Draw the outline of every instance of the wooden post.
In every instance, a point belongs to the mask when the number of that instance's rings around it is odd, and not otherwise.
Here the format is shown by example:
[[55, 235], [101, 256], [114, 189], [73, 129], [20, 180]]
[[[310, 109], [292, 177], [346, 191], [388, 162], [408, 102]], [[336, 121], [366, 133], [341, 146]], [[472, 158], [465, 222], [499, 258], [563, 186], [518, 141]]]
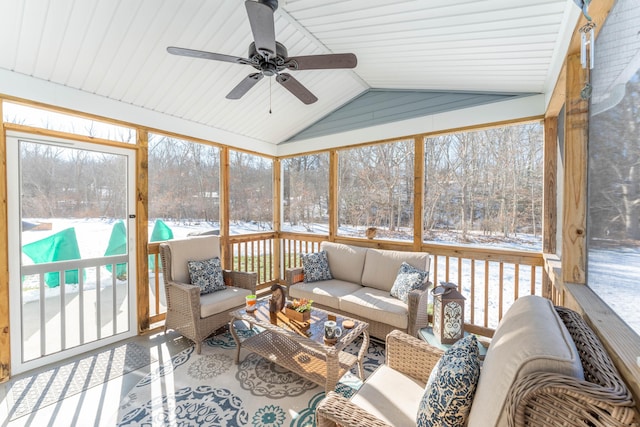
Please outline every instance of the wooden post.
[[273, 226], [275, 233], [275, 237], [273, 240], [273, 245], [271, 257], [271, 264], [273, 267], [273, 274], [275, 279], [284, 283], [284, 277], [280, 277], [281, 273], [280, 249], [282, 212], [281, 205], [282, 196], [281, 179], [281, 160], [277, 157], [273, 162]]
[[329, 233], [329, 241], [335, 241], [338, 234], [338, 226], [339, 222], [338, 217], [338, 170], [339, 156], [337, 150], [331, 150], [329, 154]]
[[[552, 254], [556, 254], [557, 240], [557, 148], [557, 128], [558, 118], [557, 117], [547, 117], [544, 121], [544, 155], [543, 178], [543, 204], [542, 208], [543, 234], [543, 253]], [[546, 272], [543, 272], [542, 279], [542, 296], [552, 299], [552, 282]]]
[[229, 222], [230, 218], [229, 213], [230, 166], [229, 151], [229, 147], [222, 147], [220, 150], [220, 210], [219, 214], [221, 250], [221, 256], [224, 269], [232, 269], [233, 254], [230, 254], [229, 241]]
[[137, 133], [136, 176], [136, 242], [137, 276], [136, 280], [137, 288], [137, 305], [138, 333], [141, 333], [149, 329], [150, 323], [148, 260], [148, 187], [148, 131], [138, 128]]
[[425, 162], [424, 157], [425, 153], [424, 146], [424, 138], [414, 137], [414, 200], [413, 251], [420, 251], [423, 239], [423, 211], [424, 177], [424, 166]]
[[2, 108], [3, 102], [0, 97], [0, 176], [4, 178], [0, 187], [0, 227], [3, 231], [0, 235], [0, 382], [8, 381], [10, 374], [10, 363], [11, 357], [10, 340], [9, 287], [8, 246], [8, 219], [7, 200], [8, 196], [7, 191], [7, 157], [6, 140]]
[[579, 54], [574, 54], [567, 57], [566, 88], [567, 92], [564, 148], [565, 156], [563, 204], [562, 274], [564, 283], [568, 282], [584, 284], [586, 277], [585, 267], [586, 263], [586, 225], [587, 167], [588, 119], [588, 101], [581, 98], [580, 93], [584, 84], [583, 76], [585, 72], [582, 68]]

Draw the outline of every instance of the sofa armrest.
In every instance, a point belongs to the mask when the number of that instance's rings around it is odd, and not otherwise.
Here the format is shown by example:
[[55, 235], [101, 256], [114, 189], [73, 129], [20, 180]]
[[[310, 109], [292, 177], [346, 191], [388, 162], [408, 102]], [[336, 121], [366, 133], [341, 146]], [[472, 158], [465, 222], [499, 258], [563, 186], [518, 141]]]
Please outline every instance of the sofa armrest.
[[224, 270], [223, 273], [225, 284], [228, 286], [233, 286], [242, 288], [250, 290], [252, 294], [256, 293], [258, 275], [254, 272], [244, 272], [238, 271]]
[[616, 390], [570, 376], [553, 373], [534, 373], [522, 377], [511, 387], [505, 404], [509, 426], [534, 425], [542, 423], [546, 426], [554, 427], [565, 426], [582, 426], [589, 425], [598, 427], [611, 426], [638, 426], [634, 423], [635, 407], [632, 398], [628, 390]]
[[394, 330], [386, 336], [386, 359], [385, 363], [391, 368], [425, 384], [433, 368], [444, 353], [443, 350], [432, 346], [418, 338], [409, 335], [399, 330]]
[[285, 274], [285, 282], [288, 287], [296, 283], [302, 282], [304, 279], [304, 273], [302, 267], [296, 267], [294, 268], [290, 268], [286, 269]]
[[375, 417], [342, 396], [335, 392], [331, 391], [327, 395], [321, 402], [316, 409], [316, 425], [319, 427], [334, 427], [338, 426], [347, 427], [393, 427]]
[[408, 320], [407, 333], [412, 336], [417, 337], [419, 330], [428, 326], [428, 308], [429, 290], [432, 286], [432, 282], [428, 282], [420, 289], [416, 289], [409, 292], [408, 299]]

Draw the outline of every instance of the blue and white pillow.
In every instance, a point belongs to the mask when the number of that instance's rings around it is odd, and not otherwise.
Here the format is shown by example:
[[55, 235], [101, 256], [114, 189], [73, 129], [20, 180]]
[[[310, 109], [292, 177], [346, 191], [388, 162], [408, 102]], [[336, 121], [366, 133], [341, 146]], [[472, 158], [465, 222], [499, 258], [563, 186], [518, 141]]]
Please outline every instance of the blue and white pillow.
[[390, 292], [390, 295], [395, 297], [407, 304], [409, 292], [415, 289], [421, 288], [427, 279], [429, 272], [421, 270], [405, 262], [403, 262], [398, 272], [395, 280]]
[[304, 276], [304, 281], [308, 283], [325, 280], [329, 280], [333, 278], [331, 274], [328, 262], [327, 254], [324, 250], [316, 253], [303, 254], [301, 257], [303, 266]]
[[457, 342], [447, 350], [434, 369], [427, 383], [423, 397], [419, 407], [416, 422], [418, 427], [435, 427], [464, 426], [469, 415], [480, 373], [479, 351], [477, 338], [473, 335], [468, 335]]
[[201, 289], [201, 295], [225, 289], [225, 285], [223, 276], [223, 272], [219, 256], [214, 258], [201, 261], [188, 261], [188, 267], [191, 284], [199, 286]]

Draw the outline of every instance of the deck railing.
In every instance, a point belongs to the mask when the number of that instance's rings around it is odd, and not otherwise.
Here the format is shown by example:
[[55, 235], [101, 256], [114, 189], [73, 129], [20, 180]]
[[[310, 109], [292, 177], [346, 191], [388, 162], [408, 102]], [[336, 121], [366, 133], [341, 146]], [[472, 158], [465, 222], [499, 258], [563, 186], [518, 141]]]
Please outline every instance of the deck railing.
[[[443, 281], [456, 283], [461, 293], [466, 297], [465, 308], [465, 322], [469, 330], [490, 336], [503, 315], [516, 299], [526, 295], [544, 295], [543, 284], [544, 273], [542, 253], [533, 252], [424, 243], [419, 250], [431, 254], [430, 282], [437, 283]], [[327, 236], [282, 232], [278, 238], [276, 233], [266, 233], [246, 235], [235, 235], [228, 238], [232, 270], [258, 272], [258, 289], [264, 289], [275, 283], [283, 282], [286, 268], [301, 266], [300, 254], [319, 251], [321, 241], [328, 240]], [[164, 307], [161, 272], [158, 260], [149, 264], [155, 267], [149, 274], [151, 312], [152, 320], [161, 320]], [[339, 238], [339, 242], [383, 249], [414, 251], [413, 245], [405, 242]], [[150, 257], [157, 257], [158, 243], [149, 245]]]

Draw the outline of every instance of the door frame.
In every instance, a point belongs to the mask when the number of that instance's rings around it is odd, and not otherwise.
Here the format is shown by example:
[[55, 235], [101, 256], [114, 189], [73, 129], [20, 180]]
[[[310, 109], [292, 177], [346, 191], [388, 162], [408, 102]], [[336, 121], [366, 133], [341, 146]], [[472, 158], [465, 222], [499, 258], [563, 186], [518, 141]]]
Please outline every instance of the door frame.
[[[26, 132], [7, 131], [6, 136], [7, 162], [7, 190], [9, 279], [11, 367], [11, 376], [20, 373], [69, 358], [138, 335], [137, 301], [137, 267], [136, 198], [136, 159], [137, 151], [135, 147], [129, 148], [63, 138], [44, 134], [34, 134]], [[116, 334], [24, 362], [23, 357], [23, 348], [21, 310], [22, 305], [21, 292], [16, 292], [14, 283], [21, 283], [21, 268], [22, 246], [20, 221], [21, 193], [18, 143], [20, 140], [57, 146], [110, 154], [123, 155], [127, 160], [127, 211], [126, 216], [128, 248], [128, 295], [129, 313], [128, 317], [129, 327], [127, 331]]]

